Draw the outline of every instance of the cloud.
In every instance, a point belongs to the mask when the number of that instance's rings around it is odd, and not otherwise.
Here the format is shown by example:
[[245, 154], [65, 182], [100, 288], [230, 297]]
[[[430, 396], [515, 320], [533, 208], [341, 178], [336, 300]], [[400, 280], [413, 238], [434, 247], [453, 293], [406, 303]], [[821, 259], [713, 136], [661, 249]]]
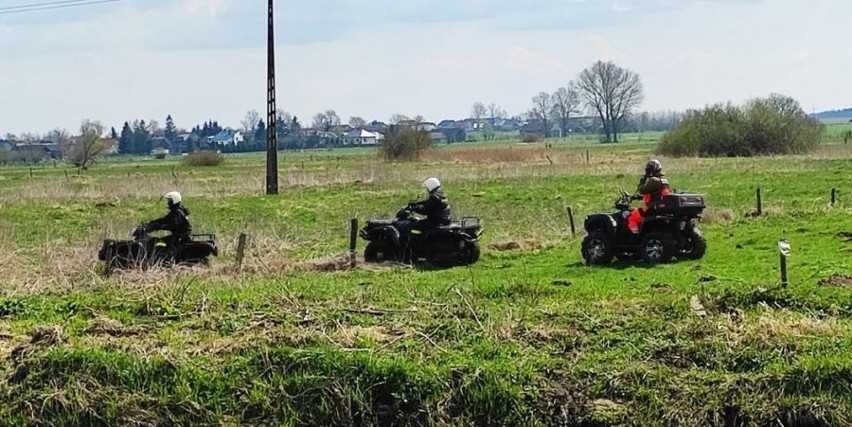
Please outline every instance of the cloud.
[[187, 12], [194, 15], [199, 14], [205, 14], [211, 18], [216, 18], [223, 14], [227, 9], [226, 0], [185, 0], [183, 7]]

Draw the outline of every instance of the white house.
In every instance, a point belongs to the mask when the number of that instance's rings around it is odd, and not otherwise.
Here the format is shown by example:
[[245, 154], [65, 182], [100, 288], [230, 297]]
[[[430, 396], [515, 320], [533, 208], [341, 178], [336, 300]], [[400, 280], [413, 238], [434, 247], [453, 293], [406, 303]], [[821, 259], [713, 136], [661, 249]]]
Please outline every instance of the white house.
[[238, 130], [229, 129], [225, 129], [220, 132], [212, 137], [208, 137], [208, 141], [218, 146], [223, 146], [230, 145], [235, 146], [240, 144], [244, 142], [244, 137], [242, 133]]
[[380, 133], [376, 133], [360, 129], [353, 129], [345, 134], [343, 138], [343, 145], [376, 145], [384, 140], [384, 136]]

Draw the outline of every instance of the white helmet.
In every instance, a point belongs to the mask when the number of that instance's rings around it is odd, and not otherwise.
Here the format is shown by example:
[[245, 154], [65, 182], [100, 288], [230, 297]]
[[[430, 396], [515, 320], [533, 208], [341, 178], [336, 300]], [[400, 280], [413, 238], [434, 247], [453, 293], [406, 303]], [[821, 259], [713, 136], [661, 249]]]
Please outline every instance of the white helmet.
[[182, 200], [181, 194], [176, 191], [172, 191], [167, 193], [162, 197], [168, 202], [166, 203], [170, 206], [179, 204]]
[[441, 185], [440, 181], [436, 178], [434, 177], [430, 177], [423, 182], [424, 187], [431, 193], [433, 191], [437, 188], [441, 186]]

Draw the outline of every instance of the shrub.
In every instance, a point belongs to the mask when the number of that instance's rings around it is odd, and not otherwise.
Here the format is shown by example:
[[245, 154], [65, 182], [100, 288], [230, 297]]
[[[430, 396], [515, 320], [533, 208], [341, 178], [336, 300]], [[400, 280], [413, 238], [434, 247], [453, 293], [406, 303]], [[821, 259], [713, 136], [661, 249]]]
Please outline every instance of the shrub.
[[184, 164], [190, 166], [217, 166], [223, 163], [224, 157], [215, 151], [209, 150], [201, 150], [187, 155], [184, 159]]
[[396, 132], [390, 132], [385, 139], [380, 148], [381, 155], [388, 161], [409, 161], [418, 160], [422, 151], [430, 147], [432, 142], [428, 132], [422, 130], [418, 130], [412, 127], [408, 127]]
[[521, 141], [524, 143], [529, 143], [540, 142], [542, 139], [541, 134], [534, 132], [526, 132], [528, 133], [523, 133], [521, 136]]
[[678, 157], [685, 156], [744, 156], [805, 153], [819, 146], [823, 126], [816, 120], [808, 117], [796, 101], [788, 97], [774, 94], [767, 98], [759, 98], [751, 101], [742, 107], [718, 104], [699, 110], [689, 110], [677, 127], [663, 135], [658, 148], [659, 153]]

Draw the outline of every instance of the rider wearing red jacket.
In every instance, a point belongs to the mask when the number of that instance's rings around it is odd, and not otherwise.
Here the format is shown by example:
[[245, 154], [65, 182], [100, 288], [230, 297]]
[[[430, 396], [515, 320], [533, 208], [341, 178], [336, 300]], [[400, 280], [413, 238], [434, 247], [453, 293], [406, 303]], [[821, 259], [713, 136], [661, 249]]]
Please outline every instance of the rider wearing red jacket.
[[672, 194], [670, 186], [662, 171], [662, 166], [659, 160], [653, 159], [646, 163], [645, 174], [640, 180], [636, 197], [640, 195], [644, 203], [643, 207], [633, 210], [628, 218], [628, 227], [632, 233], [638, 233], [645, 214], [650, 208], [652, 203], [661, 200], [663, 196]]

